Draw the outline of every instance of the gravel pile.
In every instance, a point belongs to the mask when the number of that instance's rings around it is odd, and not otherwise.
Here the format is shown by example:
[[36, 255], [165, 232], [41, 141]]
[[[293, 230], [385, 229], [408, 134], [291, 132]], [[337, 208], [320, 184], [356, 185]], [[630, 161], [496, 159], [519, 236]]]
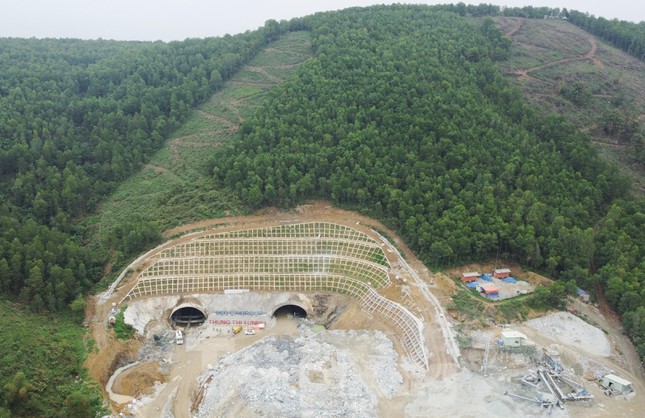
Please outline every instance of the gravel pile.
[[339, 331], [337, 330], [321, 335], [322, 340], [336, 346], [356, 348], [361, 347], [359, 354], [354, 357], [353, 361], [365, 364], [363, 369], [369, 372], [371, 379], [376, 382], [380, 392], [388, 398], [393, 397], [398, 391], [403, 383], [403, 379], [397, 368], [398, 357], [396, 354], [392, 341], [379, 331], [358, 331], [354, 330], [346, 331]]
[[589, 324], [576, 316], [566, 312], [557, 312], [543, 317], [530, 320], [524, 324], [539, 331], [543, 334], [555, 340], [588, 352], [595, 355], [607, 357], [611, 355], [611, 349], [609, 341], [603, 331]]
[[583, 376], [588, 380], [599, 380], [606, 375], [614, 372], [613, 370], [601, 363], [595, 360], [588, 357], [582, 355], [578, 355], [577, 358], [583, 368]]
[[[213, 376], [196, 417], [254, 416], [279, 417], [330, 417], [335, 416], [372, 417], [377, 415], [378, 399], [376, 392], [381, 396], [393, 396], [400, 388], [402, 379], [396, 368], [397, 356], [390, 341], [382, 333], [373, 331], [338, 331], [313, 333], [308, 326], [300, 326], [297, 337], [280, 336], [268, 337], [245, 349], [232, 354], [221, 360], [219, 364], [199, 380], [205, 381], [209, 375]], [[368, 354], [358, 361], [346, 350], [346, 346], [365, 347]]]
[[140, 349], [137, 357], [139, 362], [157, 361], [160, 367], [160, 371], [164, 374], [170, 373], [172, 365], [171, 359], [173, 350], [175, 345], [175, 332], [166, 330], [155, 333], [151, 338], [147, 339]]

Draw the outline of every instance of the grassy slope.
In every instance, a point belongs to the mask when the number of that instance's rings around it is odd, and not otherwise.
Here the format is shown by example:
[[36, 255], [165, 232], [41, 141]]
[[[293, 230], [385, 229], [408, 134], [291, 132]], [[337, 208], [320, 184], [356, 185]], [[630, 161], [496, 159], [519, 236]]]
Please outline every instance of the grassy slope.
[[[633, 177], [641, 194], [645, 189], [645, 171], [629, 162], [627, 145], [606, 136], [602, 129], [602, 117], [608, 112], [617, 111], [621, 112], [628, 111], [640, 118], [640, 130], [645, 128], [645, 63], [603, 43], [588, 33], [565, 21], [499, 17], [494, 19], [503, 32], [513, 41], [510, 59], [502, 64], [504, 72], [514, 79], [514, 83], [523, 90], [527, 99], [546, 113], [556, 112], [563, 115], [576, 126], [588, 134], [606, 158], [619, 164], [624, 175]], [[589, 102], [583, 105], [577, 105], [559, 94], [562, 88], [578, 82], [590, 95]]]
[[0, 299], [0, 354], [0, 387], [4, 387], [18, 371], [25, 373], [28, 382], [32, 387], [26, 398], [17, 401], [13, 408], [14, 415], [33, 416], [66, 416], [67, 412], [62, 408], [67, 398], [71, 393], [80, 392], [87, 395], [93, 405], [101, 405], [101, 392], [94, 383], [85, 384], [86, 374], [82, 367], [87, 351], [91, 349], [92, 341], [82, 342], [85, 331], [77, 322], [68, 318], [38, 315], [24, 310], [20, 307], [4, 299]]
[[212, 176], [204, 168], [205, 162], [212, 155], [209, 149], [228, 140], [234, 136], [243, 120], [251, 115], [256, 107], [260, 105], [271, 87], [293, 74], [299, 65], [311, 56], [310, 35], [305, 32], [295, 32], [287, 34], [264, 50], [239, 72], [218, 92], [206, 103], [198, 108], [184, 125], [168, 140], [164, 146], [139, 173], [127, 180], [102, 206], [98, 215], [88, 221], [94, 224], [94, 237], [101, 241], [114, 224], [133, 217], [158, 223], [163, 229], [193, 221], [222, 216], [228, 211], [234, 213], [243, 209], [237, 198], [212, 187]]

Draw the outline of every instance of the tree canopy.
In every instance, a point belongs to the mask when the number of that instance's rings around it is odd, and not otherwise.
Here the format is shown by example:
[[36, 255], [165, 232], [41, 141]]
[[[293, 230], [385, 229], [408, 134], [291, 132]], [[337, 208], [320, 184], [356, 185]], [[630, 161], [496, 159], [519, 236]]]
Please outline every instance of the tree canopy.
[[[94, 211], [104, 196], [142, 165], [162, 144], [165, 138], [184, 121], [193, 106], [204, 101], [267, 43], [279, 35], [285, 28], [273, 20], [260, 30], [240, 35], [166, 43], [0, 38], [0, 274], [0, 290], [7, 294], [15, 295], [36, 309], [59, 310], [100, 278], [104, 256], [82, 244], [83, 226], [75, 221]], [[153, 225], [138, 225], [135, 229], [129, 225], [115, 225], [113, 242], [117, 249], [132, 253], [159, 239]]]
[[588, 270], [590, 263], [591, 228], [615, 197], [624, 195], [628, 186], [596, 155], [588, 141], [561, 118], [540, 119], [500, 74], [494, 62], [506, 56], [508, 44], [489, 19], [478, 26], [454, 14], [413, 7], [386, 7], [324, 15], [313, 22], [315, 60], [304, 66], [298, 77], [283, 84], [265, 107], [243, 126], [240, 140], [218, 150], [213, 160], [214, 175], [221, 184], [238, 191], [249, 205], [257, 207], [269, 204], [288, 206], [308, 198], [324, 197], [382, 218], [400, 231], [428, 263], [439, 266], [491, 256], [499, 252], [553, 275], [572, 274], [574, 266]]
[[[142, 166], [189, 114], [192, 107], [204, 101], [262, 48], [286, 29], [285, 25], [271, 20], [261, 29], [239, 35], [166, 43], [0, 38], [0, 293], [3, 309], [10, 311], [3, 298], [7, 297], [42, 315], [39, 320], [24, 312], [7, 313], [12, 324], [4, 327], [0, 347], [0, 416], [56, 416], [94, 417], [102, 405], [98, 390], [82, 381], [85, 377], [81, 364], [85, 356], [80, 321], [84, 317], [82, 296], [101, 278], [109, 251], [130, 255], [158, 242], [161, 233], [155, 224], [139, 222], [135, 219], [113, 226], [104, 245], [87, 242], [87, 226], [102, 200], [121, 182]], [[76, 322], [64, 320], [64, 328], [55, 323], [67, 315], [68, 307]]]
[[290, 206], [310, 198], [323, 198], [378, 218], [399, 231], [427, 264], [439, 267], [501, 255], [516, 260], [547, 275], [588, 288], [607, 291], [607, 298], [624, 316], [626, 326], [644, 356], [642, 327], [644, 303], [642, 253], [642, 203], [631, 202], [628, 180], [618, 175], [616, 168], [600, 158], [585, 135], [575, 130], [562, 116], [540, 117], [498, 71], [496, 61], [506, 59], [509, 44], [489, 18], [474, 20], [459, 16], [469, 14], [417, 6], [384, 6], [317, 15], [303, 20], [312, 32], [316, 58], [302, 67], [296, 77], [284, 83], [243, 127], [237, 140], [217, 150], [211, 161], [215, 184], [235, 190], [250, 207], [270, 205]]

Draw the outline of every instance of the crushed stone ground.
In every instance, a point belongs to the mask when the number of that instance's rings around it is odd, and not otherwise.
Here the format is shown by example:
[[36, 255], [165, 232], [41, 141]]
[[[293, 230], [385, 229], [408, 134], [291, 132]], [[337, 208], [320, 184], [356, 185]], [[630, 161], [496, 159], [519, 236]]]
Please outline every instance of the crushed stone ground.
[[602, 330], [589, 324], [571, 313], [565, 312], [557, 312], [546, 316], [530, 320], [523, 323], [527, 326], [537, 330], [544, 335], [560, 342], [598, 356], [607, 357], [611, 356], [611, 348], [610, 343], [605, 334]]
[[[348, 416], [357, 417], [372, 417], [377, 415], [378, 397], [392, 398], [399, 390], [404, 380], [396, 368], [398, 356], [390, 340], [379, 331], [333, 331], [316, 333], [307, 325], [300, 325], [296, 336], [274, 336], [263, 339], [245, 349], [227, 356], [212, 370], [201, 377], [204, 382], [210, 374], [214, 377], [205, 392], [205, 396], [196, 416], [201, 417], [321, 417]], [[347, 347], [365, 354], [359, 363]]]

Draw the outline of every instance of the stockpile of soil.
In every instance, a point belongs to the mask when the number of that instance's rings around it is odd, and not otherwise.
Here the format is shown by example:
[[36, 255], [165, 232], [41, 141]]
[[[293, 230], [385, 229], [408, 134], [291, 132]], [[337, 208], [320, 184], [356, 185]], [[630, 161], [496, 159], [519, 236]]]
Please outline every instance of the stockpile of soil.
[[525, 325], [537, 330], [542, 334], [551, 338], [556, 341], [576, 348], [597, 356], [607, 357], [611, 355], [611, 347], [608, 339], [604, 332], [598, 328], [591, 325], [574, 315], [567, 312], [558, 312], [525, 322]]

